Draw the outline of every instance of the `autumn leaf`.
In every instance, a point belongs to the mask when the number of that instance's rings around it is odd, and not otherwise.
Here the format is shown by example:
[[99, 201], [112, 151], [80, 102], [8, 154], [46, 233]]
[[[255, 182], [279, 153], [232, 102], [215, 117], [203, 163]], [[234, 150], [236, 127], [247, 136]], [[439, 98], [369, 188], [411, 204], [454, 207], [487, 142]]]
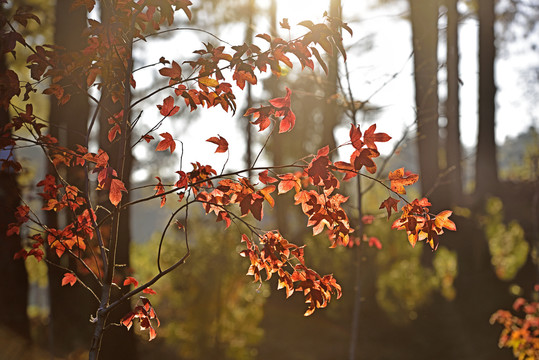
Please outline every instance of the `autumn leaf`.
[[125, 286], [132, 284], [133, 284], [134, 287], [138, 287], [138, 282], [135, 278], [131, 277], [126, 277], [126, 278], [123, 283], [124, 287]]
[[280, 22], [279, 23], [280, 27], [284, 29], [290, 30], [290, 26], [288, 20], [288, 18], [282, 18], [284, 19]]
[[406, 190], [405, 190], [404, 186], [408, 186], [413, 184], [418, 181], [419, 177], [417, 174], [412, 173], [407, 176], [405, 176], [404, 168], [401, 168], [389, 173], [389, 179], [391, 182], [391, 190], [399, 194], [406, 194]]
[[287, 110], [285, 116], [281, 121], [279, 128], [279, 133], [282, 133], [290, 131], [294, 126], [295, 124], [295, 119], [296, 119], [295, 115], [291, 110]]
[[262, 183], [267, 185], [268, 184], [273, 183], [278, 181], [277, 179], [272, 177], [268, 175], [269, 170], [265, 170], [259, 174], [259, 179]]
[[148, 144], [152, 139], [153, 141], [154, 137], [148, 134], [144, 135], [143, 134], [142, 139], [144, 139]]
[[124, 183], [121, 180], [117, 179], [112, 179], [111, 181], [109, 193], [109, 199], [111, 203], [115, 206], [117, 206], [120, 202], [122, 198], [122, 192], [127, 192], [127, 188], [126, 190]]
[[165, 139], [161, 141], [160, 141], [156, 148], [156, 151], [164, 151], [170, 148], [170, 152], [173, 153], [176, 147], [175, 141], [172, 137], [172, 135], [167, 132], [163, 133], [159, 135]]
[[380, 209], [386, 208], [388, 215], [388, 219], [390, 218], [392, 209], [396, 212], [397, 212], [397, 205], [400, 200], [395, 199], [390, 196], [389, 195], [388, 199], [384, 200], [381, 204], [379, 208]]
[[159, 73], [163, 76], [168, 77], [171, 79], [169, 81], [169, 85], [171, 85], [180, 81], [181, 81], [182, 70], [181, 67], [177, 62], [173, 61], [171, 65], [173, 67], [169, 68], [163, 68], [159, 70]]
[[291, 100], [290, 99], [291, 95], [291, 91], [287, 86], [286, 89], [286, 93], [285, 97], [279, 98], [277, 98], [269, 100], [270, 104], [276, 108], [280, 109], [285, 108], [290, 108], [291, 104]]
[[149, 287], [147, 288], [145, 288], [142, 292], [147, 294], [151, 294], [153, 295], [157, 294], [156, 291], [155, 291]]
[[218, 80], [209, 78], [210, 77], [202, 77], [198, 79], [199, 84], [209, 87], [217, 87], [219, 84]]
[[211, 137], [205, 141], [213, 143], [219, 146], [217, 148], [215, 152], [216, 153], [223, 153], [227, 151], [228, 151], [228, 144], [227, 140], [219, 135], [217, 136], [219, 137]]
[[360, 130], [359, 126], [357, 127], [353, 124], [351, 124], [351, 128], [349, 134], [353, 147], [357, 150], [361, 150], [364, 144], [362, 140], [361, 139], [362, 134]]
[[390, 140], [391, 138], [388, 134], [384, 133], [373, 133], [376, 129], [376, 124], [373, 124], [366, 130], [363, 136], [363, 140], [366, 146], [371, 149], [376, 150], [377, 150], [377, 146], [376, 146], [375, 142], [386, 142]]
[[174, 100], [172, 96], [169, 96], [163, 100], [163, 105], [157, 105], [158, 109], [160, 110], [160, 114], [164, 116], [172, 116], [178, 112], [179, 111], [179, 107], [174, 105]]
[[73, 286], [77, 281], [77, 276], [70, 272], [66, 272], [68, 273], [65, 273], [61, 283], [62, 286], [64, 286], [68, 284], [70, 284], [70, 286]]
[[369, 247], [373, 247], [373, 246], [377, 248], [378, 249], [382, 249], [382, 245], [379, 239], [375, 237], [370, 237], [368, 242], [369, 246]]
[[435, 218], [435, 226], [441, 229], [441, 228], [445, 228], [449, 230], [456, 231], [456, 226], [454, 222], [450, 220], [449, 221], [449, 216], [453, 215], [452, 214], [452, 211], [448, 210], [447, 210], [440, 212]]

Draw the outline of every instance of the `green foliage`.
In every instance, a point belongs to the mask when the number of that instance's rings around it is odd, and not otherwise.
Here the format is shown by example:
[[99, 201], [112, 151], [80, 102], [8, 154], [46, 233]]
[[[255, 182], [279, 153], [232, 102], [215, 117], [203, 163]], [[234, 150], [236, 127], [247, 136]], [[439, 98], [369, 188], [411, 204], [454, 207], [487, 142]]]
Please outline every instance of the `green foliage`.
[[498, 198], [493, 197], [488, 199], [486, 207], [487, 215], [484, 220], [484, 231], [488, 241], [490, 252], [492, 257], [491, 262], [495, 269], [497, 276], [503, 280], [510, 280], [514, 278], [518, 271], [525, 263], [529, 249], [529, 245], [524, 238], [524, 231], [517, 221], [512, 221], [506, 225], [503, 220], [503, 202]]
[[[268, 294], [267, 284], [251, 283], [250, 278], [245, 276], [246, 263], [239, 255], [239, 236], [237, 231], [223, 231], [223, 224], [215, 224], [206, 217], [190, 214], [189, 232], [192, 254], [188, 260], [188, 265], [164, 278], [153, 287], [158, 295], [150, 299], [157, 309], [159, 317], [163, 319], [159, 333], [163, 336], [168, 348], [181, 359], [256, 359], [256, 348], [263, 334], [259, 324], [263, 315], [263, 305]], [[151, 277], [156, 271], [156, 250], [161, 235], [156, 233], [148, 243], [134, 245], [132, 253], [133, 262], [137, 264], [137, 279], [144, 280]], [[164, 240], [162, 256], [163, 264], [170, 264], [185, 254], [183, 231], [178, 230]]]

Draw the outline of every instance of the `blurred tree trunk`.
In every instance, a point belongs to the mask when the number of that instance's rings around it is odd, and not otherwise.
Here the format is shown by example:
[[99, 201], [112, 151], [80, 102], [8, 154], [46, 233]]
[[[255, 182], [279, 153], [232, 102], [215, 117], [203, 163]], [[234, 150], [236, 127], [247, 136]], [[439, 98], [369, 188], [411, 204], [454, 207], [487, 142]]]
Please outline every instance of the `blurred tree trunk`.
[[[11, 170], [0, 170], [0, 214], [3, 214], [0, 218], [0, 273], [4, 275], [0, 276], [0, 288], [10, 292], [0, 297], [0, 307], [3, 311], [0, 321], [0, 326], [5, 328], [24, 339], [30, 340], [29, 321], [27, 313], [28, 291], [28, 276], [23, 259], [13, 260], [13, 255], [21, 249], [21, 241], [20, 236], [14, 235], [7, 237], [6, 233], [8, 224], [16, 221], [14, 214], [16, 208], [20, 205], [19, 192], [16, 176]], [[0, 130], [9, 122], [9, 112], [2, 107], [0, 111]], [[0, 58], [0, 73], [6, 72], [7, 68], [3, 54]], [[6, 158], [11, 157], [7, 149], [3, 149], [1, 157]], [[0, 11], [4, 11], [1, 5]]]
[[[323, 115], [321, 137], [322, 135], [321, 142], [322, 146], [329, 145], [330, 149], [336, 149], [336, 142], [333, 131], [339, 123], [340, 117], [340, 112], [337, 105], [336, 96], [338, 92], [338, 73], [339, 69], [338, 62], [338, 57], [339, 51], [334, 49], [333, 54], [328, 56], [328, 74], [325, 79], [324, 94], [325, 105], [323, 109]], [[329, 9], [329, 16], [337, 18], [341, 18], [341, 0], [330, 0]]]
[[447, 50], [447, 85], [446, 118], [447, 118], [445, 151], [446, 155], [448, 172], [447, 176], [449, 183], [450, 195], [451, 193], [449, 206], [459, 203], [462, 196], [462, 170], [461, 165], [462, 155], [460, 137], [459, 87], [459, 53], [458, 30], [459, 15], [457, 7], [458, 0], [445, 0], [447, 11], [447, 34], [446, 38]]
[[[60, 260], [54, 253], [49, 251], [46, 258], [50, 261], [48, 269], [50, 300], [50, 340], [51, 352], [57, 356], [66, 356], [77, 350], [84, 350], [88, 348], [92, 328], [88, 315], [94, 313], [97, 305], [83, 286], [61, 287], [61, 281], [66, 270], [58, 268], [55, 264], [76, 270], [74, 261], [65, 257]], [[60, 106], [54, 98], [51, 104], [50, 122], [51, 135], [57, 137], [62, 146], [73, 147], [75, 143], [84, 144], [89, 108], [88, 100], [85, 92], [74, 92], [69, 102]], [[71, 10], [72, 0], [58, 0], [55, 9], [55, 23], [54, 44], [70, 51], [80, 50], [84, 45], [81, 35], [86, 26], [86, 13], [83, 9]], [[65, 177], [70, 184], [78, 187], [82, 192], [85, 188], [85, 184], [83, 170], [79, 168], [69, 168]], [[50, 227], [56, 228], [62, 223], [54, 213], [47, 211], [47, 222]]]
[[[254, 26], [255, 0], [248, 0], [248, 20], [246, 25], [245, 42], [249, 44], [253, 42], [254, 32]], [[246, 154], [245, 158], [246, 168], [250, 168], [253, 164], [252, 151], [252, 146], [253, 140], [252, 138], [253, 126], [249, 121], [245, 121], [246, 145]], [[250, 83], [247, 82], [246, 109], [253, 107], [252, 87]], [[250, 169], [248, 173], [249, 179], [252, 175]], [[244, 111], [243, 113], [239, 115], [243, 115]]]
[[439, 144], [438, 107], [439, 103], [438, 94], [438, 81], [437, 77], [438, 67], [437, 53], [438, 39], [438, 0], [409, 0], [411, 13], [412, 35], [414, 58], [414, 69], [415, 99], [417, 115], [417, 138], [419, 161], [419, 171], [421, 179], [422, 194], [428, 196], [434, 205], [437, 201], [437, 183], [439, 172], [438, 152]]
[[[105, 84], [101, 96], [101, 110], [99, 116], [99, 147], [109, 154], [109, 163], [120, 173], [119, 163], [124, 162], [123, 181], [126, 188], [130, 189], [130, 180], [133, 164], [133, 157], [130, 146], [131, 142], [129, 139], [127, 149], [121, 149], [117, 139], [111, 143], [108, 138], [108, 132], [112, 125], [108, 120], [122, 110], [121, 101], [114, 103], [111, 95], [114, 90], [120, 93], [131, 89], [123, 89], [122, 84]], [[99, 355], [101, 360], [132, 359], [137, 359], [136, 342], [134, 331], [127, 331], [125, 327], [111, 326], [104, 334]], [[130, 258], [129, 253], [131, 240], [130, 221], [130, 208], [126, 207], [121, 213], [119, 225], [119, 234], [116, 250], [116, 262], [122, 265], [115, 270], [115, 282], [122, 284], [126, 276], [130, 276]], [[108, 323], [116, 323], [131, 310], [130, 302], [124, 302], [112, 311], [108, 318]], [[110, 23], [111, 11], [107, 1], [103, 1], [101, 11], [102, 23], [106, 26]], [[114, 301], [130, 290], [128, 286], [121, 289], [113, 288], [110, 301]], [[106, 194], [98, 200], [102, 206], [111, 210], [111, 205]], [[112, 229], [110, 220], [102, 228], [106, 234], [103, 238], [109, 238], [108, 232]], [[116, 52], [110, 52], [111, 63], [120, 61], [116, 58]], [[125, 202], [129, 202], [130, 192], [124, 195]], [[131, 133], [125, 134], [130, 139]]]
[[498, 185], [498, 170], [496, 156], [495, 129], [495, 97], [496, 89], [494, 77], [495, 45], [494, 27], [495, 17], [495, 2], [492, 0], [480, 0], [478, 9], [479, 29], [479, 121], [476, 161], [475, 194], [478, 199], [483, 199], [486, 195], [491, 194], [495, 191]]

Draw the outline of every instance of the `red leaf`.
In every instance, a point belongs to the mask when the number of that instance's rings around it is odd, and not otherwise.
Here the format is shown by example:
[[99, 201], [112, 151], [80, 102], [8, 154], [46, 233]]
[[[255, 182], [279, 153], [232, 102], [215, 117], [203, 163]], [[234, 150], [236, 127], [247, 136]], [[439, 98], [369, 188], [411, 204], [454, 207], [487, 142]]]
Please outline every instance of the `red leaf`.
[[154, 137], [150, 135], [146, 134], [147, 135], [142, 136], [142, 140], [143, 138], [148, 144], [152, 139], [153, 141]]
[[160, 141], [156, 148], [156, 151], [164, 151], [170, 148], [170, 152], [173, 153], [176, 147], [175, 141], [174, 140], [171, 135], [167, 132], [163, 133], [159, 135], [165, 139], [161, 141]]
[[377, 146], [376, 146], [375, 142], [385, 142], [390, 141], [391, 137], [385, 133], [373, 133], [376, 129], [376, 124], [373, 124], [365, 131], [363, 140], [366, 146], [371, 149], [377, 150]]
[[388, 220], [391, 215], [391, 209], [393, 209], [396, 213], [397, 211], [397, 205], [400, 200], [395, 199], [390, 196], [390, 197], [382, 202], [379, 208], [380, 209], [386, 208], [388, 215]]
[[109, 199], [111, 203], [115, 206], [117, 206], [120, 202], [122, 198], [122, 192], [127, 192], [127, 190], [124, 185], [124, 184], [121, 180], [117, 179], [112, 179], [110, 187], [109, 195]]
[[156, 292], [152, 289], [148, 287], [149, 288], [145, 288], [142, 292], [148, 294], [156, 294]]
[[279, 133], [287, 132], [291, 130], [294, 127], [296, 118], [294, 113], [290, 110], [287, 110], [285, 116], [281, 121], [279, 129]]
[[108, 135], [108, 139], [111, 144], [116, 137], [119, 132], [121, 135], [121, 129], [119, 124], [116, 124], [109, 130]]
[[265, 170], [259, 174], [259, 179], [262, 183], [268, 185], [266, 184], [277, 182], [278, 180], [268, 175], [268, 170]]
[[68, 272], [64, 274], [61, 285], [64, 286], [68, 284], [70, 284], [72, 287], [77, 281], [77, 276], [72, 273]]
[[355, 149], [360, 150], [363, 146], [363, 142], [361, 139], [362, 134], [360, 130], [359, 126], [357, 127], [353, 124], [351, 124], [350, 134], [350, 138], [353, 146]]
[[163, 76], [168, 77], [170, 78], [169, 85], [171, 85], [171, 83], [175, 83], [181, 80], [182, 70], [179, 64], [174, 61], [173, 61], [171, 65], [173, 67], [169, 68], [163, 68], [159, 70], [159, 73]]
[[375, 246], [378, 249], [382, 249], [382, 245], [378, 238], [374, 237], [370, 237], [369, 240], [369, 247]]
[[138, 282], [135, 278], [131, 277], [127, 277], [124, 281], [123, 284], [124, 286], [132, 284], [136, 287], [138, 286]]
[[228, 151], [228, 144], [227, 140], [219, 135], [217, 136], [219, 137], [211, 137], [205, 141], [213, 143], [219, 146], [217, 148], [215, 152], [216, 153], [223, 153], [227, 151]]
[[272, 99], [270, 100], [269, 101], [271, 105], [277, 108], [290, 108], [291, 104], [290, 98], [291, 96], [291, 91], [287, 86], [286, 88], [286, 93], [285, 97]]
[[161, 115], [166, 116], [172, 116], [178, 112], [179, 111], [179, 107], [174, 105], [174, 100], [172, 96], [169, 96], [163, 100], [163, 105], [157, 105], [157, 106], [160, 111]]
[[372, 224], [374, 220], [374, 216], [372, 215], [364, 215], [361, 220], [363, 224]]

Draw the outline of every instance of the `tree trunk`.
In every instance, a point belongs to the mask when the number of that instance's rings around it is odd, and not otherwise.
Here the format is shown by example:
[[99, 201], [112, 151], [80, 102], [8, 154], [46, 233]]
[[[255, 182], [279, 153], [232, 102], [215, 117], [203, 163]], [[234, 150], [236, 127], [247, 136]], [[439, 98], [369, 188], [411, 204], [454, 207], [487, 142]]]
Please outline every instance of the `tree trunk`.
[[[340, 112], [337, 106], [335, 96], [338, 92], [337, 82], [338, 78], [338, 57], [339, 51], [334, 49], [333, 54], [328, 56], [328, 74], [325, 79], [324, 94], [325, 105], [323, 109], [322, 136], [321, 142], [323, 146], [328, 145], [330, 149], [336, 149], [336, 142], [333, 131], [339, 123]], [[329, 16], [337, 18], [341, 18], [341, 0], [330, 0], [329, 9]]]
[[478, 199], [482, 199], [489, 194], [493, 193], [497, 187], [498, 183], [498, 170], [496, 156], [495, 129], [495, 97], [496, 89], [494, 77], [495, 45], [494, 29], [495, 13], [495, 4], [493, 0], [480, 0], [478, 12], [479, 27], [479, 122], [478, 137], [476, 159], [476, 179], [475, 194]]
[[[20, 204], [19, 191], [15, 174], [8, 170], [0, 170], [0, 215], [0, 261], [0, 273], [4, 275], [0, 277], [0, 287], [9, 293], [0, 297], [0, 304], [3, 314], [0, 318], [0, 327], [3, 327], [25, 340], [30, 340], [29, 321], [27, 313], [28, 291], [28, 278], [23, 259], [13, 260], [13, 255], [21, 249], [21, 240], [18, 235], [6, 236], [8, 224], [16, 221], [14, 214], [16, 209]], [[9, 122], [9, 112], [2, 107], [0, 111], [0, 130]], [[7, 68], [4, 56], [0, 56], [0, 73], [6, 72]], [[0, 156], [5, 159], [11, 156], [8, 149], [3, 149]]]
[[[75, 351], [87, 349], [92, 329], [89, 317], [96, 310], [96, 304], [85, 289], [78, 284], [72, 287], [61, 286], [61, 281], [66, 271], [53, 265], [55, 264], [75, 270], [75, 262], [65, 257], [60, 260], [54, 252], [48, 252], [47, 257], [51, 263], [48, 268], [50, 303], [50, 340], [51, 352], [57, 356], [66, 356]], [[87, 122], [89, 114], [89, 106], [86, 92], [76, 92], [70, 84], [71, 99], [64, 105], [59, 105], [55, 99], [52, 100], [50, 117], [51, 127], [51, 135], [57, 137], [62, 146], [74, 148], [74, 144], [84, 144]], [[58, 0], [55, 9], [55, 27], [54, 42], [68, 51], [80, 50], [84, 44], [81, 35], [86, 26], [86, 13], [83, 9], [71, 10], [72, 1], [66, 0]], [[78, 187], [83, 192], [85, 188], [84, 174], [81, 168], [69, 168], [65, 177], [70, 184]], [[52, 211], [47, 213], [47, 222], [50, 227], [56, 228], [62, 223]]]
[[[114, 86], [116, 91], [123, 92], [120, 84], [105, 84], [102, 93], [101, 105], [102, 109], [99, 116], [99, 147], [109, 154], [109, 162], [120, 175], [122, 173], [119, 165], [124, 157], [123, 181], [126, 188], [130, 189], [130, 179], [132, 170], [133, 158], [129, 145], [125, 150], [121, 147], [122, 142], [117, 139], [111, 143], [108, 139], [108, 132], [112, 125], [107, 120], [122, 110], [120, 102], [113, 103], [111, 93]], [[136, 350], [136, 339], [133, 331], [127, 331], [125, 327], [110, 326], [104, 333], [99, 354], [99, 360], [113, 360], [123, 358], [134, 360], [138, 358]], [[114, 272], [115, 282], [122, 283], [126, 276], [130, 276], [130, 258], [129, 254], [131, 238], [130, 225], [130, 211], [128, 206], [120, 212], [119, 228], [116, 251], [116, 263], [120, 265]], [[110, 312], [107, 323], [118, 323], [122, 317], [131, 311], [130, 302], [125, 302]], [[130, 290], [127, 286], [120, 290], [113, 287], [109, 303], [114, 301]], [[108, 22], [111, 15], [108, 6], [103, 6], [101, 10], [101, 17], [104, 25]], [[112, 213], [113, 210], [106, 194], [101, 194], [105, 196], [99, 200], [102, 206], [108, 208]], [[118, 61], [116, 53], [111, 52], [111, 62]], [[128, 193], [123, 196], [123, 201], [128, 202], [130, 194]], [[126, 133], [128, 145], [132, 134]], [[110, 222], [101, 229], [110, 229]], [[130, 106], [125, 104], [124, 111]]]
[[450, 202], [449, 206], [459, 203], [462, 196], [462, 172], [461, 163], [462, 155], [460, 137], [459, 86], [459, 56], [458, 27], [459, 15], [457, 7], [458, 0], [445, 0], [447, 11], [447, 34], [446, 38], [447, 50], [447, 92], [448, 92], [445, 109], [447, 122], [445, 150], [447, 163], [450, 197]]
[[417, 133], [417, 139], [419, 159], [419, 171], [421, 175], [421, 182], [422, 194], [429, 197], [432, 203], [436, 203], [436, 191], [439, 172], [438, 152], [439, 146], [438, 105], [438, 81], [437, 77], [438, 65], [437, 56], [438, 34], [438, 0], [409, 0], [411, 13], [414, 59], [414, 73]]

